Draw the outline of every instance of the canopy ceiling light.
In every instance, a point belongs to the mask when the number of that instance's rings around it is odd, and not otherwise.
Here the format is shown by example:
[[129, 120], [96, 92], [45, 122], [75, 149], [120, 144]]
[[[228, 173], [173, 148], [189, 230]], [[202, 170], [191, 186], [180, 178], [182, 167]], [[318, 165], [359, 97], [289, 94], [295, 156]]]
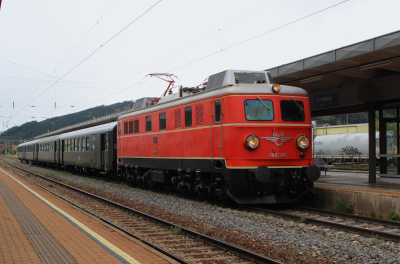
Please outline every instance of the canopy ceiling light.
[[321, 75], [319, 76], [317, 76], [301, 80], [300, 79], [300, 83], [307, 83], [315, 81], [318, 81], [323, 79], [323, 76]]
[[372, 63], [365, 65], [361, 66], [360, 69], [361, 71], [366, 70], [377, 68], [383, 66], [390, 64], [391, 64], [392, 61], [390, 60], [387, 60], [383, 61]]

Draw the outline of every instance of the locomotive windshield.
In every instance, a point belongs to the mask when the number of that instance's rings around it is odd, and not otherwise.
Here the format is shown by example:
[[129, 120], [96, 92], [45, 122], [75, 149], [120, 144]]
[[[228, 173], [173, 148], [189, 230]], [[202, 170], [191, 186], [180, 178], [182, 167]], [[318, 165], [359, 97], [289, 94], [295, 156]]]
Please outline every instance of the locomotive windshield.
[[280, 102], [281, 108], [281, 112], [282, 120], [285, 121], [303, 121], [305, 120], [304, 109], [304, 105], [302, 101], [287, 100], [283, 100]]
[[245, 100], [245, 112], [246, 120], [252, 121], [259, 120], [269, 121], [274, 119], [273, 106], [273, 104], [271, 100]]

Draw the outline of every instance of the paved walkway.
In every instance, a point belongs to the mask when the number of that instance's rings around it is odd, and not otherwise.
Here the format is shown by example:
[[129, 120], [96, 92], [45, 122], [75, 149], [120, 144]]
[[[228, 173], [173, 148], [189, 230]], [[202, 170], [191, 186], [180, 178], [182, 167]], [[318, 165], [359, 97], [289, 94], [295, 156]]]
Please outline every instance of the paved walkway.
[[92, 216], [34, 185], [18, 176], [0, 167], [0, 263], [175, 263], [174, 261], [149, 247], [104, 223]]
[[349, 189], [353, 189], [362, 190], [367, 192], [384, 193], [388, 194], [391, 193], [398, 195], [400, 194], [400, 179], [395, 179], [383, 178], [377, 183], [373, 184], [368, 182], [368, 174], [364, 173], [354, 173], [342, 172], [328, 171], [326, 177], [323, 172], [319, 180], [315, 183], [315, 187], [320, 188]]

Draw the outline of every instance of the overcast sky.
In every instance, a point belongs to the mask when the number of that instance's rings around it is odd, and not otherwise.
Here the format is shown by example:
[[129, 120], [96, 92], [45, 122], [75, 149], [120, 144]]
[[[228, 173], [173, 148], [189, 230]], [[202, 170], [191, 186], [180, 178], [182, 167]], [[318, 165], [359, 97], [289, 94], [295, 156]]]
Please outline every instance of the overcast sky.
[[[58, 1], [42, 0], [3, 0], [0, 13], [0, 131], [34, 120], [41, 121], [48, 118], [80, 111], [91, 107], [147, 97], [160, 96], [168, 85], [155, 78], [144, 77], [149, 73], [168, 72], [178, 76], [177, 85], [196, 86], [210, 75], [229, 69], [250, 70], [264, 70], [395, 31], [400, 30], [399, 16], [400, 0], [351, 0], [347, 1], [339, 0], [201, 0], [83, 0]], [[330, 8], [306, 18], [303, 18], [326, 8]]]

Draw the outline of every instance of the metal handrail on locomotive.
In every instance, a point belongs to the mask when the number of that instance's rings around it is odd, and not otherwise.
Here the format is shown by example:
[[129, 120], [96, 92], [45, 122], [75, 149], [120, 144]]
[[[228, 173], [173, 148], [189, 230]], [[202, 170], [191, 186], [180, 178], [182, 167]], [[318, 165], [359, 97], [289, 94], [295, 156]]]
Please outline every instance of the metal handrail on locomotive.
[[[320, 176], [320, 169], [312, 163], [312, 130], [309, 97], [306, 91], [296, 87], [274, 84], [269, 72], [228, 70], [209, 77], [208, 81], [197, 87], [189, 88], [180, 86], [173, 87], [174, 80], [168, 80], [169, 86], [161, 98], [144, 98], [137, 100], [132, 111], [120, 116], [117, 122], [62, 134], [25, 143], [20, 145], [19, 158], [24, 161], [45, 163], [63, 166], [81, 171], [93, 170], [125, 179], [130, 185], [149, 186], [158, 186], [201, 196], [207, 195], [222, 199], [229, 197], [241, 204], [263, 204], [286, 203], [298, 201], [308, 192], [315, 192], [314, 183]], [[47, 151], [52, 158], [43, 161], [37, 151], [42, 152]], [[158, 74], [172, 79], [173, 75]], [[49, 146], [39, 147], [44, 144]]]

